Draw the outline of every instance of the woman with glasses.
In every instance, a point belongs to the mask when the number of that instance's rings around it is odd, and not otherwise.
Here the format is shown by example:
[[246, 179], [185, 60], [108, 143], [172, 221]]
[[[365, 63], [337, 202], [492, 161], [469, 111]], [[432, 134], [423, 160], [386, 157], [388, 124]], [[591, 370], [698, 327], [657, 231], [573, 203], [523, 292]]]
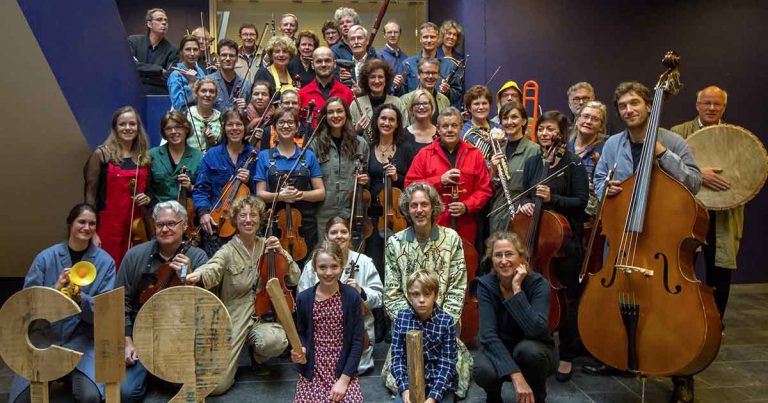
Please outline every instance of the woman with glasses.
[[[166, 144], [150, 149], [149, 154], [151, 158], [151, 183], [153, 202], [161, 202], [171, 200], [178, 200], [182, 187], [191, 198], [193, 185], [203, 155], [198, 149], [188, 146], [186, 142], [191, 132], [191, 125], [184, 115], [178, 111], [169, 111], [161, 118], [161, 135]], [[186, 173], [181, 172], [186, 168]]]
[[210, 257], [230, 238], [222, 238], [218, 236], [217, 224], [209, 213], [219, 206], [218, 202], [224, 187], [230, 179], [237, 179], [253, 193], [254, 189], [251, 179], [255, 171], [255, 163], [250, 165], [247, 169], [243, 166], [254, 148], [244, 140], [245, 132], [248, 121], [245, 113], [236, 108], [232, 108], [222, 114], [221, 123], [224, 128], [224, 138], [221, 144], [210, 149], [203, 157], [193, 191], [193, 200], [197, 215], [200, 219], [202, 247]]
[[[405, 138], [413, 150], [414, 154], [420, 150], [433, 142], [437, 135], [437, 128], [432, 121], [435, 107], [433, 98], [425, 89], [417, 89], [414, 93], [408, 106], [407, 112], [412, 118], [413, 123], [405, 128]], [[404, 121], [408, 120], [404, 116]]]
[[[571, 236], [566, 239], [559, 256], [552, 259], [551, 266], [559, 281], [565, 288], [567, 310], [561, 319], [559, 331], [559, 349], [560, 363], [556, 375], [558, 381], [565, 382], [570, 379], [572, 372], [572, 361], [578, 355], [580, 345], [576, 320], [578, 309], [578, 276], [584, 254], [582, 239], [584, 219], [584, 212], [588, 199], [588, 184], [587, 175], [580, 158], [562, 146], [568, 127], [568, 118], [563, 114], [555, 110], [545, 112], [538, 120], [535, 127], [538, 140], [545, 154], [552, 149], [553, 159], [548, 168], [549, 174], [572, 163], [561, 176], [552, 179], [546, 184], [540, 185], [522, 201], [520, 212], [529, 216], [533, 215], [535, 198], [541, 199], [543, 209], [559, 213], [567, 219], [570, 226]], [[529, 157], [524, 164], [523, 188], [527, 189], [535, 185], [545, 177], [545, 168], [542, 162], [542, 156]]]
[[325, 190], [325, 199], [317, 211], [318, 233], [318, 239], [322, 239], [326, 232], [325, 223], [334, 216], [349, 217], [351, 210], [351, 194], [356, 184], [367, 185], [369, 181], [367, 173], [367, 166], [369, 159], [369, 145], [364, 139], [356, 134], [352, 122], [348, 106], [341, 97], [330, 97], [321, 110], [316, 136], [310, 147], [317, 157], [322, 171]]
[[317, 242], [317, 221], [315, 216], [317, 204], [325, 198], [325, 191], [321, 168], [313, 151], [307, 150], [301, 155], [302, 149], [293, 141], [298, 129], [298, 114], [296, 109], [280, 107], [274, 114], [277, 143], [273, 148], [260, 152], [254, 177], [256, 185], [256, 195], [270, 205], [277, 198], [277, 211], [284, 211], [286, 204], [290, 204], [295, 211], [301, 214], [301, 227], [297, 230], [306, 243], [308, 252], [312, 250]]
[[598, 101], [590, 101], [583, 105], [577, 115], [574, 125], [576, 128], [576, 135], [568, 141], [568, 150], [579, 157], [586, 171], [589, 180], [590, 198], [586, 211], [589, 216], [595, 215], [597, 204], [597, 198], [594, 192], [593, 176], [595, 168], [600, 157], [606, 137], [605, 132], [607, 113], [607, 109], [605, 105]]

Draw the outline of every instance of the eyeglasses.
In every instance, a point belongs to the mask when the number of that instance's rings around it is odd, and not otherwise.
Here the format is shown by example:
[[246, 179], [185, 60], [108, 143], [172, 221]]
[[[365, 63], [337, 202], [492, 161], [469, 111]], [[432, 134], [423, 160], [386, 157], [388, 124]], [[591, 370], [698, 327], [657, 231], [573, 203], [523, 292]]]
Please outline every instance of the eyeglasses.
[[439, 72], [430, 72], [420, 71], [419, 74], [421, 74], [425, 76], [438, 76], [439, 74]]
[[291, 127], [295, 125], [295, 121], [283, 121], [281, 120], [276, 122], [276, 126], [279, 127]]
[[581, 118], [588, 121], [592, 121], [598, 123], [602, 122], [602, 118], [597, 116], [584, 113], [580, 115], [580, 119]]
[[498, 260], [502, 260], [503, 258], [512, 259], [514, 256], [519, 255], [515, 252], [510, 251], [506, 252], [498, 252], [493, 254], [493, 258], [497, 259]]
[[161, 230], [165, 228], [172, 229], [184, 221], [185, 220], [178, 220], [180, 221], [170, 222], [156, 222], [155, 224], [157, 229], [161, 229]]
[[412, 108], [417, 109], [425, 109], [431, 107], [431, 104], [428, 102], [417, 102], [419, 103], [414, 103], [412, 104]]
[[541, 126], [537, 129], [537, 133], [555, 135], [559, 134], [559, 129], [542, 126]]
[[581, 103], [590, 101], [593, 98], [585, 96], [583, 97], [574, 97], [570, 98], [570, 101], [574, 103]]

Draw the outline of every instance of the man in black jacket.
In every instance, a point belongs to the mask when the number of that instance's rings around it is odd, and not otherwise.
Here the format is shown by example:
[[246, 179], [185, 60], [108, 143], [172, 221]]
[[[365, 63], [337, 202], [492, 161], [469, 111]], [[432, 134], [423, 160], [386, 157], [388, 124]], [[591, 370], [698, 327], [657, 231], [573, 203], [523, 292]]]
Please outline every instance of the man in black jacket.
[[170, 73], [170, 69], [176, 62], [178, 58], [178, 49], [165, 38], [168, 27], [168, 19], [164, 9], [154, 8], [147, 11], [145, 18], [147, 29], [147, 35], [132, 35], [128, 37], [128, 41], [133, 59], [147, 95], [168, 95], [167, 78]]

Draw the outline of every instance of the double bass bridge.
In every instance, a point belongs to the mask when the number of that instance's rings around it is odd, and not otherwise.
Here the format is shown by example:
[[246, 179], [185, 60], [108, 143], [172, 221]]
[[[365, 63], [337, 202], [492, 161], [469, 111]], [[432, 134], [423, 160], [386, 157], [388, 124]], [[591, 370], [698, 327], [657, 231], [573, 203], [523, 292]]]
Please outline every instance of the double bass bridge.
[[647, 277], [653, 276], [654, 272], [653, 270], [635, 266], [617, 264], [617, 265], [613, 266], [618, 270], [619, 270], [627, 274], [639, 273]]

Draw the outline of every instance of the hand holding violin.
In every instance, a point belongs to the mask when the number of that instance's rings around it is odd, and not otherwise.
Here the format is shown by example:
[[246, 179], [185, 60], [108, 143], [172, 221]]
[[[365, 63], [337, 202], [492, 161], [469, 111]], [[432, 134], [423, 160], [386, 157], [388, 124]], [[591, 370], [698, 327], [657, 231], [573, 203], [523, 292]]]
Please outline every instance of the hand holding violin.
[[213, 233], [213, 226], [218, 226], [218, 225], [213, 219], [209, 213], [208, 214], [204, 214], [200, 219], [200, 225], [206, 233], [211, 234]]
[[369, 182], [369, 176], [366, 174], [365, 173], [357, 175], [357, 183], [361, 185], [367, 185]]
[[281, 247], [281, 245], [279, 239], [275, 236], [271, 236], [265, 240], [265, 250], [268, 251], [279, 251]]
[[192, 189], [192, 183], [190, 177], [186, 174], [182, 173], [177, 176], [177, 182], [184, 188], [191, 193]]
[[238, 168], [237, 172], [236, 177], [239, 180], [243, 183], [247, 183], [249, 179], [250, 175], [250, 173], [248, 169], [242, 168]]
[[294, 203], [297, 201], [301, 200], [302, 196], [303, 196], [303, 192], [298, 190], [292, 186], [288, 186], [279, 192], [278, 200], [283, 201], [287, 203]]
[[389, 176], [390, 177], [392, 181], [397, 181], [398, 177], [397, 173], [396, 168], [393, 163], [388, 163], [383, 166], [385, 175]]
[[145, 193], [139, 193], [135, 196], [134, 200], [137, 206], [144, 206], [149, 204], [151, 200]]
[[182, 265], [186, 265], [189, 268], [191, 264], [191, 259], [183, 254], [177, 254], [170, 263], [171, 267], [176, 271], [177, 276], [181, 277], [181, 273]]

